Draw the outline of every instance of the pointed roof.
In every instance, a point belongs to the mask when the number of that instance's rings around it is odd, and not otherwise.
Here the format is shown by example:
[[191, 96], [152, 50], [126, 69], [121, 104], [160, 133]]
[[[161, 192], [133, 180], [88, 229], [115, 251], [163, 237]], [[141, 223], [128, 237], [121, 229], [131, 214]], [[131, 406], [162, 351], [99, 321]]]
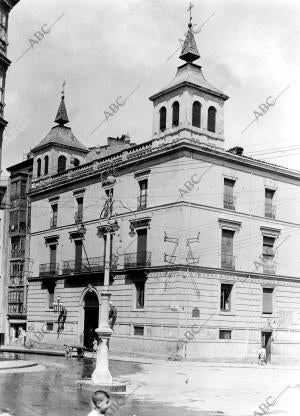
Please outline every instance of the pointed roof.
[[34, 152], [46, 146], [53, 145], [57, 145], [74, 149], [79, 150], [85, 153], [89, 153], [87, 147], [82, 144], [74, 135], [70, 127], [64, 125], [69, 122], [65, 105], [64, 98], [64, 93], [62, 90], [62, 95], [61, 100], [55, 120], [58, 125], [52, 127], [50, 131], [42, 141], [31, 150]]
[[230, 98], [221, 91], [216, 88], [206, 80], [202, 72], [201, 66], [191, 63], [186, 63], [177, 68], [177, 72], [175, 77], [167, 86], [163, 88], [157, 93], [151, 96], [150, 99], [152, 101], [161, 96], [170, 93], [170, 92], [186, 85], [192, 86], [198, 89], [220, 97], [226, 100]]
[[56, 117], [54, 121], [60, 125], [61, 126], [68, 123], [69, 121], [65, 105], [64, 99], [64, 95], [62, 94], [61, 100], [57, 113]]
[[182, 49], [181, 54], [179, 58], [187, 62], [192, 62], [200, 58], [200, 55], [194, 38], [194, 34], [192, 29], [192, 25], [191, 21], [188, 25], [188, 30], [186, 34], [186, 36]]

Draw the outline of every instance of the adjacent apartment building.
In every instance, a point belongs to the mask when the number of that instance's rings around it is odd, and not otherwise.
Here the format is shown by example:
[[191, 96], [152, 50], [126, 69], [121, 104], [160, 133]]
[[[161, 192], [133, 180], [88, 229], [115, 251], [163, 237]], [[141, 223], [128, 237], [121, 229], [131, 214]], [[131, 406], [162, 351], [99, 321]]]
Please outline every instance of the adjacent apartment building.
[[[239, 146], [225, 151], [224, 126], [224, 109], [228, 96], [209, 83], [198, 64], [199, 54], [190, 23], [180, 57], [182, 61], [173, 80], [149, 99], [153, 102], [153, 134], [151, 140], [135, 146], [127, 137], [111, 139], [106, 147], [89, 149], [76, 138], [71, 130], [63, 96], [54, 124], [47, 136], [32, 150], [33, 160], [32, 182], [29, 197], [31, 209], [30, 254], [32, 265], [27, 298], [27, 336], [34, 339], [34, 334], [43, 331], [43, 342], [50, 344], [81, 344], [91, 347], [99, 320], [99, 305], [103, 281], [105, 259], [110, 261], [110, 288], [113, 303], [119, 313], [111, 343], [111, 351], [148, 354], [154, 356], [173, 357], [176, 353], [188, 359], [254, 361], [261, 345], [266, 347], [269, 361], [300, 360], [300, 268], [296, 250], [300, 243], [300, 172], [247, 157]], [[110, 259], [103, 258], [108, 237], [112, 242]], [[113, 226], [108, 235], [106, 226], [109, 221]], [[63, 317], [63, 331], [57, 330]]]
[[8, 37], [8, 24], [9, 14], [14, 6], [20, 1], [18, 0], [0, 0], [0, 344], [4, 343], [6, 324], [6, 296], [7, 278], [5, 270], [7, 243], [7, 228], [5, 218], [5, 210], [8, 206], [7, 197], [7, 189], [8, 183], [7, 179], [2, 176], [2, 171], [1, 167], [2, 163], [2, 150], [3, 134], [8, 122], [4, 119], [5, 96], [6, 73], [11, 62], [7, 57]]

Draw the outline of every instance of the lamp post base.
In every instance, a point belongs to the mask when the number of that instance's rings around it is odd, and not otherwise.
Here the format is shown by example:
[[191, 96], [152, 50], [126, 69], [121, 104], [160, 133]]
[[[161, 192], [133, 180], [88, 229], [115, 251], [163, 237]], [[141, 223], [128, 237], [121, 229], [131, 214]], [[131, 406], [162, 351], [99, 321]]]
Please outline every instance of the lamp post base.
[[126, 384], [122, 383], [112, 382], [114, 383], [100, 384], [96, 384], [91, 380], [93, 379], [83, 379], [76, 382], [78, 390], [93, 391], [100, 390], [104, 390], [110, 393], [117, 394], [126, 394]]

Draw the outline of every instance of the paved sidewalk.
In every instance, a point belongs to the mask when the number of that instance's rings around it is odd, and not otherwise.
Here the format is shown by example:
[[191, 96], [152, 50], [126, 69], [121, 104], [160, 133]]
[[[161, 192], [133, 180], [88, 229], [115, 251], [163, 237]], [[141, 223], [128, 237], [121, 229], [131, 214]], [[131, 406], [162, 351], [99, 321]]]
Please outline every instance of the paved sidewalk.
[[[269, 364], [265, 366], [261, 366], [256, 363], [221, 362], [195, 361], [186, 360], [178, 361], [167, 360], [161, 357], [155, 358], [138, 355], [131, 355], [109, 354], [110, 360], [130, 362], [145, 364], [158, 364], [176, 367], [176, 364], [182, 363], [196, 367], [207, 367], [230, 368], [253, 368], [260, 369], [264, 371], [270, 369], [296, 370], [300, 370], [300, 365], [289, 365]], [[47, 355], [60, 356], [65, 356], [63, 345], [61, 349], [57, 348], [42, 347], [38, 349], [28, 348], [20, 346], [0, 346], [0, 352], [9, 352]], [[85, 352], [85, 357], [90, 358], [96, 358], [96, 353], [92, 352]], [[74, 351], [73, 355], [75, 358], [76, 354]]]

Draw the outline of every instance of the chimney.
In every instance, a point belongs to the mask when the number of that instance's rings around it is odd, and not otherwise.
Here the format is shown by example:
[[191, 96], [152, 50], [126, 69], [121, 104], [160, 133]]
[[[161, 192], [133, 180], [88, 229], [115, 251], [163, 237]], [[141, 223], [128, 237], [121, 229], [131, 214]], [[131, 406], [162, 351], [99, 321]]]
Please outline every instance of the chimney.
[[228, 152], [229, 152], [236, 155], [242, 156], [244, 151], [245, 150], [241, 147], [237, 146], [234, 147], [229, 149]]

